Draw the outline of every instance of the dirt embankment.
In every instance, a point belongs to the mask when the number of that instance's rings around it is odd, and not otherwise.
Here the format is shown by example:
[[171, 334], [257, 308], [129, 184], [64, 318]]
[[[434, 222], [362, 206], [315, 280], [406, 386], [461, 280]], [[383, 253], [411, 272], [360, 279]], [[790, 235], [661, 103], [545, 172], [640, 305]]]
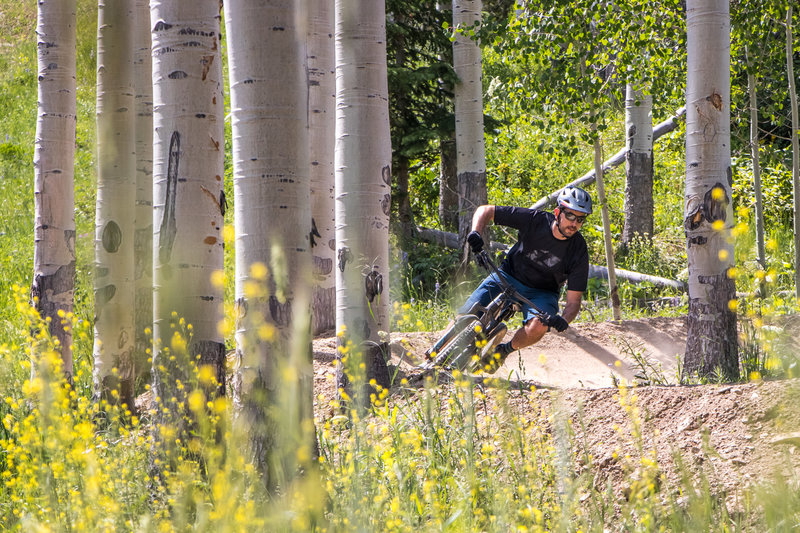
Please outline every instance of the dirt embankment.
[[[647, 386], [626, 389], [621, 398], [615, 383], [634, 383], [643, 366], [650, 365], [648, 376], [653, 377], [657, 372], [670, 383], [676, 383], [677, 357], [684, 353], [686, 318], [653, 318], [628, 321], [578, 324], [561, 334], [549, 334], [536, 345], [512, 355], [494, 376], [537, 384], [537, 390], [513, 395], [514, 406], [535, 416], [542, 412], [564, 412], [574, 423], [576, 456], [590, 456], [598, 474], [595, 482], [603, 486], [609, 481], [618, 490], [623, 490], [635, 474], [637, 447], [656, 455], [658, 467], [666, 478], [675, 481], [686, 471], [705, 476], [715, 494], [722, 498], [732, 498], [737, 487], [764, 479], [779, 467], [783, 474], [800, 474], [800, 380], [723, 385], [685, 386]], [[336, 353], [336, 338], [326, 337], [314, 340], [316, 415], [319, 421], [332, 415], [328, 402], [335, 394], [333, 361]], [[394, 362], [408, 372], [436, 338], [437, 333], [407, 333], [392, 335]], [[632, 436], [633, 419], [641, 420], [641, 439], [638, 443]], [[634, 353], [641, 355], [637, 363]]]

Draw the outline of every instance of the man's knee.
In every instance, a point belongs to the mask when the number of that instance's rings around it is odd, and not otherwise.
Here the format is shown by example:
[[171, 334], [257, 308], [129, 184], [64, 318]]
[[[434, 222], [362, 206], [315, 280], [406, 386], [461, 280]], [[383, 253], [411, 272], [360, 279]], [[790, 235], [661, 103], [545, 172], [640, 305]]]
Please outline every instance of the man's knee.
[[534, 318], [525, 323], [525, 329], [528, 334], [532, 336], [536, 336], [540, 337], [547, 332], [548, 327], [541, 322], [538, 318]]

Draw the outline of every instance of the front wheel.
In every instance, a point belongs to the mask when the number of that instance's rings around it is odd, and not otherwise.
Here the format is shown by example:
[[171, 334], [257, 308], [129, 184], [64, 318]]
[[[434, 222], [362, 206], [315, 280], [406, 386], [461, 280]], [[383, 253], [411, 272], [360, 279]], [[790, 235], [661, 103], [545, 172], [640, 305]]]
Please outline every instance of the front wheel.
[[436, 355], [433, 359], [432, 366], [439, 367], [458, 368], [456, 369], [463, 370], [472, 363], [473, 356], [476, 354], [478, 349], [476, 345], [482, 330], [482, 325], [478, 319], [474, 318], [473, 320], [465, 323], [463, 327]]
[[496, 350], [497, 346], [501, 343], [507, 332], [507, 327], [504, 323], [500, 323], [490, 336], [480, 353], [480, 357], [471, 367], [471, 371], [474, 373], [481, 371], [489, 373], [494, 373], [503, 363], [505, 358], [501, 357]]

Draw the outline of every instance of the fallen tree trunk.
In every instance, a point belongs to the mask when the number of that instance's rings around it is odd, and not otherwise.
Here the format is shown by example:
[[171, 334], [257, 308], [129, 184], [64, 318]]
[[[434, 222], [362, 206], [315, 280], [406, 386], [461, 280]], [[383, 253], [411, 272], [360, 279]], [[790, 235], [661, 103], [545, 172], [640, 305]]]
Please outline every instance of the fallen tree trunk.
[[[618, 278], [623, 279], [632, 283], [640, 283], [649, 282], [655, 284], [653, 285], [668, 287], [684, 291], [686, 290], [686, 284], [676, 280], [625, 270], [617, 268], [615, 272]], [[607, 279], [608, 275], [608, 271], [606, 267], [597, 265], [590, 265], [589, 274], [589, 278]]]
[[[680, 290], [686, 290], [685, 284], [678, 281], [651, 275], [626, 270], [616, 269], [617, 277], [633, 283], [637, 283], [650, 282], [657, 286], [668, 287]], [[418, 237], [421, 241], [439, 245], [444, 247], [458, 249], [458, 236], [453, 233], [427, 228], [417, 228], [418, 233]], [[590, 265], [589, 278], [608, 279], [608, 272], [606, 267], [595, 265]], [[492, 242], [489, 248], [493, 251], [506, 251], [509, 247], [501, 243]]]
[[[676, 129], [678, 122], [685, 114], [685, 107], [682, 107], [676, 111], [674, 115], [658, 124], [653, 130], [653, 142], [665, 134], [670, 132]], [[625, 161], [627, 152], [627, 147], [623, 147], [609, 159], [604, 162], [601, 169], [604, 173], [608, 170], [615, 168]], [[542, 209], [554, 204], [562, 188], [544, 197], [530, 207], [534, 209]], [[581, 186], [592, 183], [595, 179], [595, 170], [591, 170], [579, 178], [564, 186]]]

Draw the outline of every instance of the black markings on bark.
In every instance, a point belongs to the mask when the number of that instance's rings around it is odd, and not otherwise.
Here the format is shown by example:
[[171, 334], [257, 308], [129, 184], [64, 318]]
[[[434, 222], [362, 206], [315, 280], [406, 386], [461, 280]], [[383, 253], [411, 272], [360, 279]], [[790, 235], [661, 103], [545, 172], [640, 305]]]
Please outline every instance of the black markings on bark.
[[709, 295], [707, 300], [702, 301], [698, 298], [691, 298], [689, 302], [687, 340], [682, 377], [688, 377], [698, 373], [703, 376], [710, 376], [720, 371], [725, 380], [737, 380], [739, 372], [736, 315], [728, 308], [728, 302], [735, 297], [735, 282], [724, 272], [716, 276], [699, 276], [698, 281], [709, 287]]
[[382, 293], [383, 289], [383, 283], [382, 276], [378, 271], [378, 267], [373, 265], [373, 270], [365, 276], [365, 293], [369, 302], [373, 302], [374, 298]]
[[390, 167], [391, 166], [387, 165], [382, 168], [381, 172], [383, 181], [386, 185], [390, 185], [391, 183], [391, 172]]
[[102, 244], [106, 252], [111, 253], [115, 253], [119, 250], [122, 240], [122, 232], [118, 224], [112, 220], [107, 223], [103, 229], [102, 236]]
[[207, 366], [211, 366], [215, 371], [218, 386], [216, 390], [216, 395], [220, 396], [224, 396], [226, 383], [225, 370], [225, 344], [207, 340], [201, 340], [192, 343], [192, 349], [190, 353], [195, 354], [199, 354], [199, 367]]
[[192, 28], [184, 28], [178, 31], [179, 35], [196, 35], [206, 37], [212, 37], [215, 35], [214, 32], [204, 32], [196, 30]]
[[201, 63], [203, 67], [202, 71], [202, 75], [201, 77], [203, 81], [205, 81], [214, 59], [214, 55], [207, 55], [203, 57]]
[[179, 71], [174, 71], [168, 74], [168, 78], [171, 79], [183, 79], [188, 77], [188, 75], [186, 72], [178, 70]]
[[152, 52], [154, 56], [158, 56], [164, 54], [170, 53], [176, 50], [170, 47], [164, 47], [160, 49], [156, 49]]
[[329, 258], [322, 258], [314, 255], [313, 260], [313, 271], [314, 275], [324, 276], [330, 274], [332, 270], [333, 266], [333, 260]]
[[174, 25], [166, 23], [163, 21], [158, 21], [155, 25], [153, 29], [153, 32], [164, 31], [171, 29]]
[[206, 114], [202, 113], [198, 113], [194, 116], [197, 118], [201, 118], [200, 119], [206, 118]]
[[707, 99], [711, 104], [717, 111], [721, 111], [723, 102], [721, 95], [715, 92], [710, 95]]
[[292, 323], [292, 317], [291, 300], [288, 300], [282, 304], [275, 296], [269, 296], [269, 304], [270, 316], [275, 324], [280, 327], [285, 327]]
[[706, 237], [702, 236], [696, 236], [689, 239], [689, 246], [694, 245], [704, 245], [706, 244], [708, 240]]
[[114, 296], [116, 291], [115, 285], [111, 284], [100, 288], [95, 289], [94, 293], [95, 297], [95, 322], [100, 317], [105, 306]]
[[730, 165], [726, 167], [726, 174], [727, 180], [729, 187], [732, 187], [733, 183], [732, 176], [732, 170]]
[[[35, 275], [31, 288], [31, 301], [43, 319], [50, 317], [51, 321], [49, 327], [52, 336], [59, 339], [63, 348], [70, 345], [70, 333], [65, 330], [61, 319], [58, 315], [59, 310], [72, 311], [72, 296], [69, 297], [67, 307], [57, 298], [52, 298], [68, 292], [70, 296], [74, 292], [75, 280], [75, 260], [61, 266], [52, 275]], [[65, 368], [69, 378], [71, 381], [71, 368]]]
[[381, 201], [381, 207], [382, 211], [387, 217], [390, 216], [391, 204], [391, 198], [389, 194], [386, 194]]
[[273, 31], [285, 31], [285, 28], [283, 27], [277, 27], [277, 26], [272, 28]]
[[341, 272], [344, 272], [347, 263], [353, 260], [353, 256], [352, 258], [352, 253], [348, 247], [341, 247], [338, 252], [338, 265]]
[[159, 260], [161, 264], [165, 264], [169, 262], [177, 231], [176, 214], [176, 194], [178, 171], [180, 152], [180, 134], [176, 130], [172, 135], [170, 143], [164, 211], [159, 234]]
[[[727, 207], [730, 202], [727, 192], [723, 184], [718, 182], [706, 192], [704, 196], [703, 207], [703, 215], [709, 222], [713, 222], [717, 220], [725, 221], [727, 216]], [[715, 189], [718, 189], [723, 192], [723, 196], [721, 199], [717, 200], [713, 198]]]
[[251, 84], [255, 83], [255, 80], [251, 79], [247, 79], [242, 82], [244, 84]]
[[219, 200], [219, 204], [221, 216], [225, 217], [224, 216], [228, 206], [224, 190], [220, 190]]
[[319, 233], [314, 219], [312, 216], [312, 228], [310, 234], [310, 243], [312, 248], [316, 246], [317, 245], [315, 237], [321, 237], [320, 233]]

